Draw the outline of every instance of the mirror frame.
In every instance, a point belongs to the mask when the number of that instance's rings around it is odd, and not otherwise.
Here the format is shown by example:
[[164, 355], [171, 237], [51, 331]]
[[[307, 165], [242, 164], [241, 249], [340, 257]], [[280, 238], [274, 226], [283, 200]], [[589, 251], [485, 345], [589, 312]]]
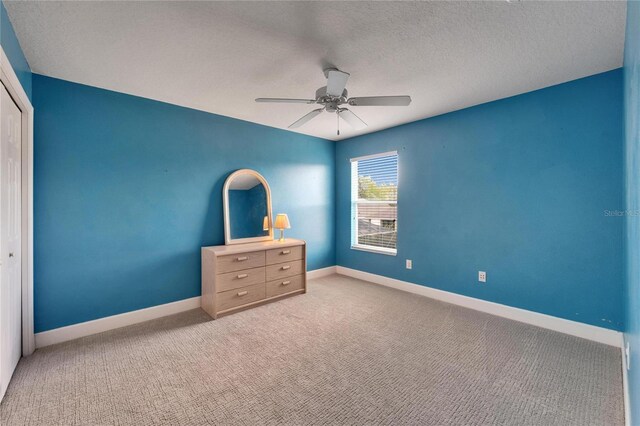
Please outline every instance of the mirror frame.
[[[272, 211], [271, 200], [271, 193], [269, 185], [265, 178], [255, 170], [249, 169], [239, 169], [229, 175], [225, 181], [223, 188], [223, 199], [224, 225], [225, 245], [248, 243], [253, 242], [273, 240]], [[266, 196], [268, 223], [268, 235], [256, 237], [240, 238], [232, 238], [229, 213], [229, 207], [228, 192], [231, 184], [235, 177], [246, 174], [249, 174], [255, 177], [265, 187]]]

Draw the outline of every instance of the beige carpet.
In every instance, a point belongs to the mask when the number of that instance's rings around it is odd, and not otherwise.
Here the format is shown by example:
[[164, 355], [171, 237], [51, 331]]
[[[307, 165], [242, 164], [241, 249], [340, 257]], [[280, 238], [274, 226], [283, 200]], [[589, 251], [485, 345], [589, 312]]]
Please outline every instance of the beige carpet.
[[162, 425], [242, 424], [249, 425], [392, 424], [435, 425], [492, 424], [525, 425], [623, 425], [623, 415], [620, 353], [617, 349], [348, 278], [333, 276], [311, 281], [309, 293], [211, 322], [200, 309], [42, 349], [20, 362], [0, 409], [0, 425]]

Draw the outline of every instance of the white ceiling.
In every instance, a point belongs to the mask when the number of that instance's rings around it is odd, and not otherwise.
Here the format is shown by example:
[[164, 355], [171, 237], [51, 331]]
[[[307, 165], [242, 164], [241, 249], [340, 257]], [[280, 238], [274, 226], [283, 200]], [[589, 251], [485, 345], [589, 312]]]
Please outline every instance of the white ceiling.
[[317, 106], [300, 104], [255, 104], [255, 97], [313, 98], [317, 88], [326, 84], [322, 69], [330, 64], [352, 74], [347, 86], [350, 96], [409, 95], [414, 99], [410, 107], [351, 107], [370, 127], [358, 133], [341, 123], [341, 137], [336, 137], [336, 115], [325, 113], [296, 131], [336, 140], [401, 124], [621, 67], [622, 63], [626, 8], [626, 2], [183, 2], [4, 2], [33, 72], [193, 108], [280, 128], [284, 128]]

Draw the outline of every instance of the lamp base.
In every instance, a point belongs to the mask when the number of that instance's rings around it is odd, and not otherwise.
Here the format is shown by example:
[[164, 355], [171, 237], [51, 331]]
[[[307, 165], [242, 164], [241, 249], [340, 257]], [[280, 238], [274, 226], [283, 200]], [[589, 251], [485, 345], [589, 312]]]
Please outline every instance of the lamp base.
[[283, 242], [285, 241], [284, 234], [284, 229], [280, 229], [280, 238], [278, 240], [279, 242]]

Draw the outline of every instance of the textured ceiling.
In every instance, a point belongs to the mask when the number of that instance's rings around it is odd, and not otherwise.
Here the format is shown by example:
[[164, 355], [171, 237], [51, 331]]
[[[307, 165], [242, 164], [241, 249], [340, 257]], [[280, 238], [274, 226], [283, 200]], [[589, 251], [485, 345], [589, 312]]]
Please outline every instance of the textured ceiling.
[[336, 115], [325, 113], [296, 131], [329, 139], [342, 139], [621, 67], [622, 63], [626, 7], [624, 2], [212, 2], [4, 2], [28, 61], [36, 73], [176, 104], [276, 127], [284, 128], [317, 106], [300, 104], [255, 104], [255, 97], [313, 98], [317, 88], [325, 84], [322, 69], [330, 64], [352, 74], [347, 86], [350, 96], [409, 95], [414, 99], [410, 107], [351, 107], [370, 127], [358, 132], [341, 123], [341, 137], [336, 137]]

